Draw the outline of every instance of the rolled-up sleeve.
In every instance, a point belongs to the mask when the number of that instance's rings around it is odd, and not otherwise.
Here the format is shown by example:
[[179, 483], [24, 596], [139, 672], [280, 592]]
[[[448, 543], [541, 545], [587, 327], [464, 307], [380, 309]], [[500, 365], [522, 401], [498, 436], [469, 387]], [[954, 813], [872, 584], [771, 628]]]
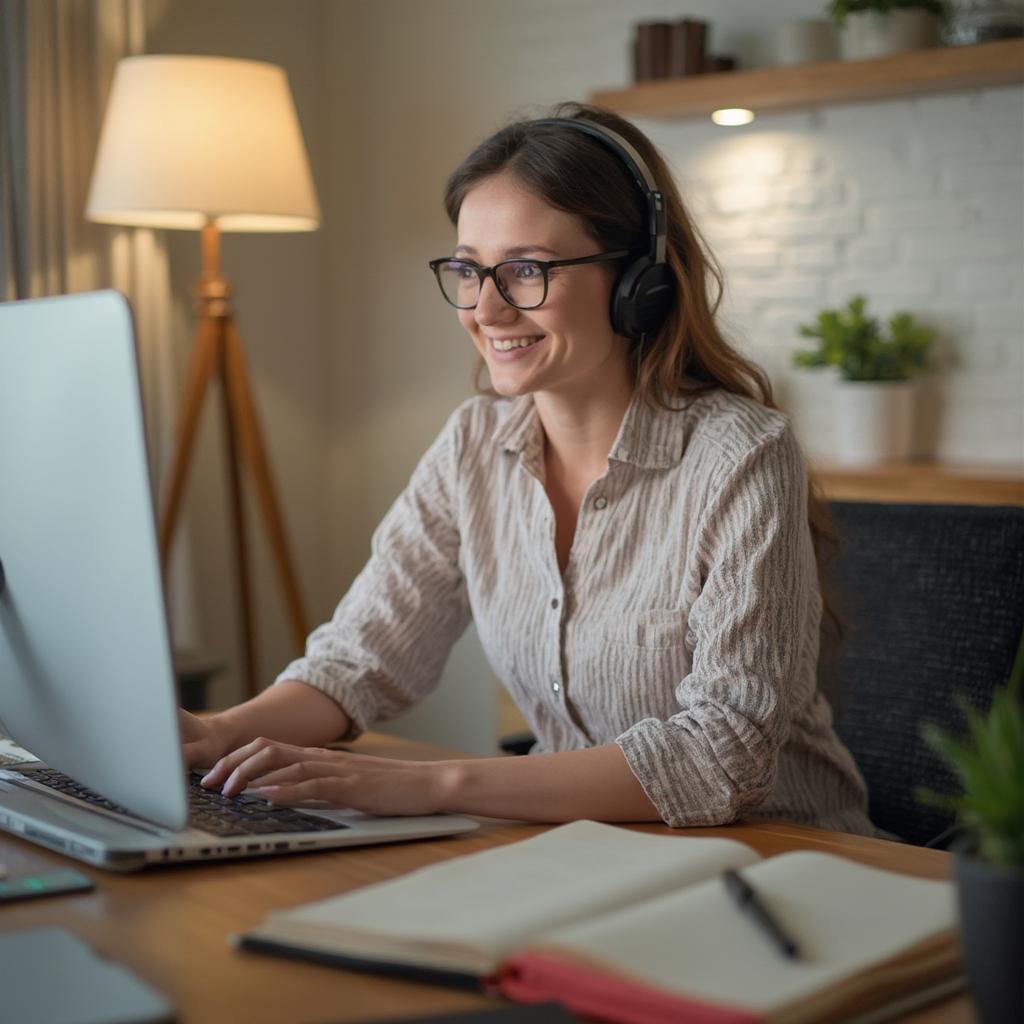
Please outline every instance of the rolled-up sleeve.
[[676, 688], [679, 710], [666, 720], [644, 718], [616, 738], [630, 767], [666, 823], [673, 826], [713, 825], [733, 821], [762, 802], [773, 790], [779, 751], [790, 726], [795, 671], [811, 616], [821, 618], [815, 558], [807, 521], [807, 483], [800, 451], [788, 428], [765, 440], [727, 469], [706, 508], [695, 536], [703, 584], [690, 609], [686, 636], [693, 649], [691, 670]]
[[429, 693], [438, 683], [450, 649], [469, 624], [470, 614], [459, 558], [458, 483], [461, 409], [454, 414], [419, 463], [410, 481], [373, 534], [370, 559], [328, 621], [313, 631], [307, 641], [305, 656], [288, 664], [275, 681], [296, 680], [313, 686], [337, 701], [352, 723], [345, 739], [354, 738], [375, 722], [392, 718]]

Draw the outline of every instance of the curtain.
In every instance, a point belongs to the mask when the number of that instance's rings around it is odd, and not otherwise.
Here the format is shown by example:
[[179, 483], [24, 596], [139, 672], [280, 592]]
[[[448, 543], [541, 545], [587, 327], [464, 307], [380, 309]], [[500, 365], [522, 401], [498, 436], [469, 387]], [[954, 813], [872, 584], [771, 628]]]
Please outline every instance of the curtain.
[[[176, 417], [179, 373], [174, 341], [186, 328], [172, 299], [167, 251], [161, 234], [148, 229], [118, 228], [87, 222], [84, 210], [107, 97], [118, 59], [145, 52], [144, 0], [3, 0], [0, 7], [0, 276], [4, 299], [20, 299], [113, 287], [127, 295], [135, 314], [151, 476], [154, 486], [163, 479], [170, 460]], [[178, 534], [166, 587], [178, 646], [191, 646], [194, 638], [187, 531], [184, 522]]]
[[24, 109], [25, 105], [24, 26], [25, 3], [0, 4], [0, 288], [0, 298], [5, 300], [28, 294], [24, 255], [27, 229], [27, 216]]

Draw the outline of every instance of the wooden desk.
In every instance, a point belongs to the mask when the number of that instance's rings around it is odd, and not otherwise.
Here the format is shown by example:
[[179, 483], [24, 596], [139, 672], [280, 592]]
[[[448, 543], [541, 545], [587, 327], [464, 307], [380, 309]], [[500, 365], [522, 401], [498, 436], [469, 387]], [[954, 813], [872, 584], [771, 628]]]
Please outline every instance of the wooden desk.
[[[226, 937], [261, 923], [268, 911], [327, 896], [443, 860], [535, 835], [543, 826], [486, 820], [478, 832], [445, 839], [248, 860], [213, 862], [121, 875], [91, 869], [0, 832], [0, 860], [15, 874], [42, 871], [73, 863], [97, 881], [95, 892], [13, 904], [0, 908], [0, 931], [46, 926], [66, 926], [106, 955], [125, 964], [166, 994], [177, 1007], [181, 1024], [205, 1024], [367, 1021], [478, 1008], [496, 1004], [474, 994], [235, 951]], [[936, 879], [950, 876], [949, 854], [786, 824], [770, 824], [676, 831], [660, 825], [644, 824], [630, 827], [653, 833], [717, 835], [739, 839], [768, 856], [801, 847], [838, 853], [864, 863]], [[967, 1024], [975, 1020], [969, 998], [963, 994], [901, 1018], [907, 1024]], [[369, 733], [354, 746], [362, 752], [427, 759], [451, 756], [452, 752]]]

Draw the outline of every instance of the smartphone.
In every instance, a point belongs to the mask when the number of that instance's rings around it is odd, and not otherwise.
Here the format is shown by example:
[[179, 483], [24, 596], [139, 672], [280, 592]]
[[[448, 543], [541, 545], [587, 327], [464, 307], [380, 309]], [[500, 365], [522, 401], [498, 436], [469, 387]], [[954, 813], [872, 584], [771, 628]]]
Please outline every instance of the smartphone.
[[0, 880], [0, 902], [37, 898], [71, 892], [87, 891], [94, 888], [94, 882], [87, 876], [73, 869], [59, 869], [41, 874], [27, 875]]

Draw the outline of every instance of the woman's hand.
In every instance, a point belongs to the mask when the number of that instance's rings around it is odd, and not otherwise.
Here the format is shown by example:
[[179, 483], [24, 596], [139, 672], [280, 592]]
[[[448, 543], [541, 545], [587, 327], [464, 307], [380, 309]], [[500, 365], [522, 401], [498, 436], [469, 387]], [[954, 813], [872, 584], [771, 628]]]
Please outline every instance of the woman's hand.
[[225, 796], [234, 796], [252, 786], [266, 799], [279, 804], [293, 804], [312, 800], [376, 815], [424, 815], [441, 812], [456, 770], [454, 764], [443, 762], [410, 762], [314, 747], [303, 747], [259, 738], [220, 759], [201, 782], [206, 788], [220, 788]]
[[178, 709], [178, 716], [184, 756], [187, 768], [208, 767], [217, 763], [231, 748], [231, 741], [215, 716], [201, 719], [182, 709]]

